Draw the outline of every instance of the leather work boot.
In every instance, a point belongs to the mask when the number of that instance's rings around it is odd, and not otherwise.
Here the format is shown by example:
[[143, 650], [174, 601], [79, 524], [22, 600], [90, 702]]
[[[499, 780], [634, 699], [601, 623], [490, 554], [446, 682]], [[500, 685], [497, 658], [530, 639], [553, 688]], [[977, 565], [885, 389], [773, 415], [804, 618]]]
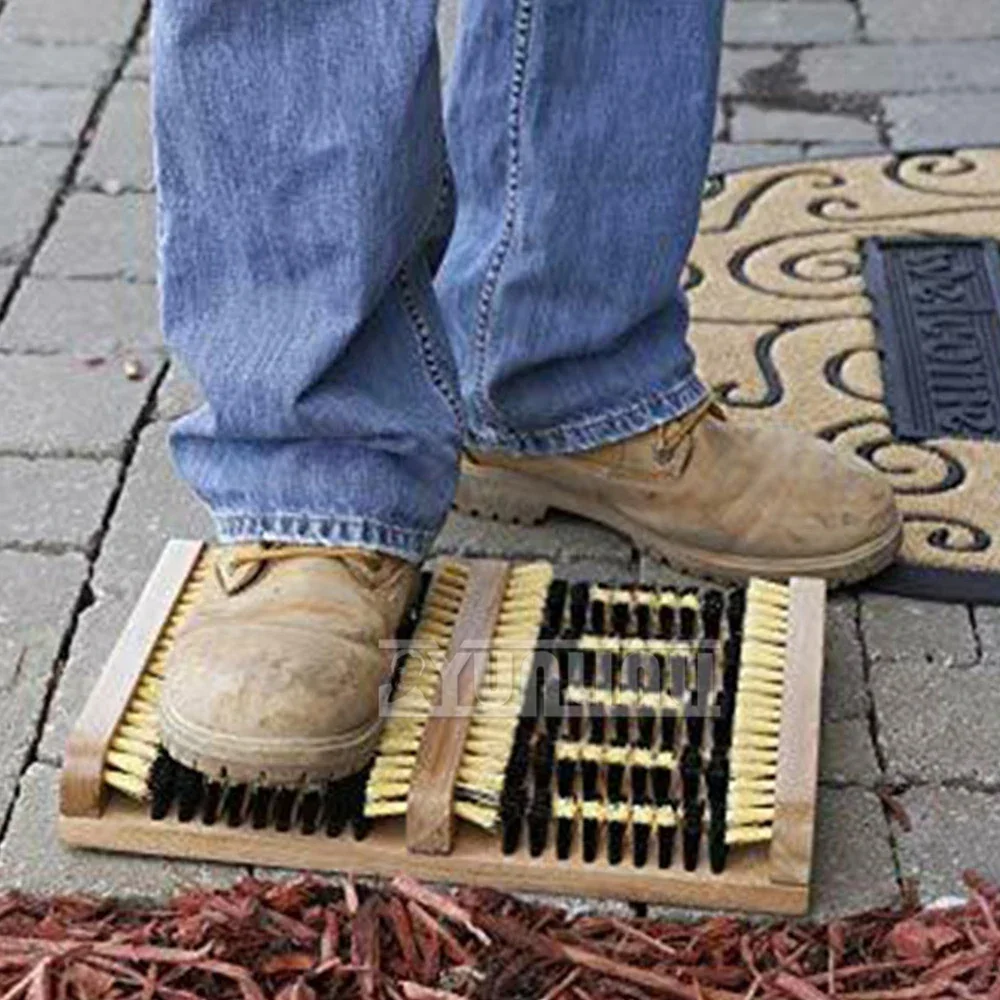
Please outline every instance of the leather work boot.
[[831, 445], [795, 431], [742, 425], [727, 421], [721, 406], [709, 400], [679, 419], [623, 441], [581, 453], [538, 457], [479, 454], [465, 457], [455, 507], [462, 513], [533, 524], [552, 507], [597, 521], [630, 537], [639, 548], [657, 555], [677, 570], [715, 579], [738, 580], [753, 576], [784, 578], [799, 574], [823, 577], [835, 584], [853, 583], [876, 573], [892, 563], [901, 544], [902, 524], [889, 483], [854, 457], [837, 452]]
[[417, 568], [399, 559], [369, 551], [318, 547], [246, 544], [219, 548], [194, 610], [181, 625], [165, 666], [166, 676], [159, 708], [162, 743], [175, 759], [206, 774], [235, 781], [297, 786], [351, 775], [364, 767], [374, 752], [382, 721], [379, 709], [380, 686], [390, 680], [393, 656], [379, 644], [394, 635], [418, 582]]

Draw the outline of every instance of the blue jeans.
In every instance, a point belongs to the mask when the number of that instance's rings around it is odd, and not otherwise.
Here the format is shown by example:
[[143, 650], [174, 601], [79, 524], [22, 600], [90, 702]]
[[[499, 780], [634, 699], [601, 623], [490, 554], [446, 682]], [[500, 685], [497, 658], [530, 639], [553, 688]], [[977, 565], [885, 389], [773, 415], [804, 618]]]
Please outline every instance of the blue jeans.
[[177, 469], [213, 511], [220, 538], [360, 545], [419, 560], [427, 551], [451, 504], [461, 447], [538, 455], [587, 449], [640, 432], [684, 413], [704, 396], [686, 340], [687, 311], [679, 280], [695, 229], [713, 122], [722, 0], [467, 0], [443, 115], [433, 0], [157, 0], [154, 4], [154, 108], [163, 325], [167, 341], [202, 386], [207, 405], [177, 423], [172, 438]]

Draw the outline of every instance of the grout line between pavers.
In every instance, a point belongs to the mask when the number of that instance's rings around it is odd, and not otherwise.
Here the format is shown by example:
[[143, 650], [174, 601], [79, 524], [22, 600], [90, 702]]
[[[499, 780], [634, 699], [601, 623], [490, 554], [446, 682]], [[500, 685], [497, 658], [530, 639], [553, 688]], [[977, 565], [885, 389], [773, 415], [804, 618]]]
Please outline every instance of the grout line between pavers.
[[[876, 700], [872, 683], [872, 662], [864, 629], [862, 605], [861, 597], [854, 595], [854, 624], [862, 659], [862, 670], [866, 696], [868, 700], [868, 717], [870, 737], [872, 741], [875, 759], [882, 776], [882, 784], [884, 788], [888, 781], [888, 762], [879, 740], [880, 727]], [[884, 821], [898, 887], [902, 898], [906, 898], [906, 880], [904, 875], [899, 841], [894, 826], [889, 804], [879, 796]]]
[[8, 315], [21, 286], [57, 222], [62, 208], [76, 183], [83, 160], [94, 139], [103, 114], [113, 90], [123, 77], [126, 67], [138, 49], [150, 16], [151, 0], [145, 1], [119, 54], [119, 58], [104, 83], [97, 91], [86, 118], [79, 132], [72, 156], [49, 203], [45, 218], [28, 251], [19, 262], [7, 292], [0, 301], [0, 328]]
[[976, 657], [973, 666], [978, 666], [982, 665], [985, 659], [985, 650], [983, 641], [979, 629], [979, 625], [974, 605], [968, 604], [966, 607], [973, 637], [975, 653]]
[[18, 779], [9, 804], [0, 824], [0, 845], [5, 840], [17, 804], [20, 798], [23, 779], [28, 770], [38, 759], [38, 752], [55, 695], [69, 659], [82, 614], [95, 603], [96, 599], [92, 585], [95, 569], [123, 493], [129, 471], [134, 460], [143, 431], [155, 422], [158, 392], [169, 370], [169, 362], [164, 361], [153, 375], [144, 405], [134, 421], [124, 448], [115, 485], [107, 502], [100, 525], [87, 558], [87, 570], [74, 604], [70, 619], [57, 650], [38, 717], [34, 735], [19, 769]]

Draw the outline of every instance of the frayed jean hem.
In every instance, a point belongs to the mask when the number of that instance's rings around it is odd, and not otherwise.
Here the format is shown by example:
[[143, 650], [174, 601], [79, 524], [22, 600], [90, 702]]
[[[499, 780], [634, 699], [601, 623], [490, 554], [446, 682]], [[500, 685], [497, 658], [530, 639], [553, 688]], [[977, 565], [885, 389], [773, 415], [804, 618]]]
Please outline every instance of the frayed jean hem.
[[436, 536], [436, 532], [386, 524], [366, 517], [320, 516], [309, 514], [275, 513], [271, 514], [217, 513], [213, 516], [219, 540], [226, 544], [249, 542], [269, 542], [289, 544], [313, 544], [331, 547], [352, 547], [375, 550], [417, 563], [425, 557]]
[[546, 455], [572, 453], [594, 449], [639, 434], [684, 415], [706, 398], [707, 390], [696, 374], [692, 374], [670, 388], [653, 390], [623, 406], [541, 430], [526, 432], [480, 425], [470, 428], [469, 442], [473, 450], [494, 451], [523, 455]]

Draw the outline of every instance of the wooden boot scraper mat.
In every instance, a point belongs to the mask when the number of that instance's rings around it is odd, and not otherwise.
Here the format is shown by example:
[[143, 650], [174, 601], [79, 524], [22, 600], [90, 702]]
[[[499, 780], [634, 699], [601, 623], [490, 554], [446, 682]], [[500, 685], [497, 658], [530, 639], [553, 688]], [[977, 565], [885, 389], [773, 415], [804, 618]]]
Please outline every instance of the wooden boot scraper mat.
[[68, 741], [61, 779], [60, 835], [70, 845], [142, 854], [291, 868], [415, 877], [513, 890], [590, 895], [695, 907], [800, 914], [808, 908], [817, 790], [825, 585], [802, 577], [783, 584], [753, 580], [746, 589], [681, 589], [561, 582], [547, 563], [444, 559], [423, 575], [422, 591], [401, 627], [393, 692], [377, 754], [363, 773], [323, 787], [267, 788], [212, 781], [170, 759], [159, 745], [155, 710], [167, 655], [183, 619], [197, 604], [200, 584], [214, 568], [215, 551], [201, 542], [169, 542]]

